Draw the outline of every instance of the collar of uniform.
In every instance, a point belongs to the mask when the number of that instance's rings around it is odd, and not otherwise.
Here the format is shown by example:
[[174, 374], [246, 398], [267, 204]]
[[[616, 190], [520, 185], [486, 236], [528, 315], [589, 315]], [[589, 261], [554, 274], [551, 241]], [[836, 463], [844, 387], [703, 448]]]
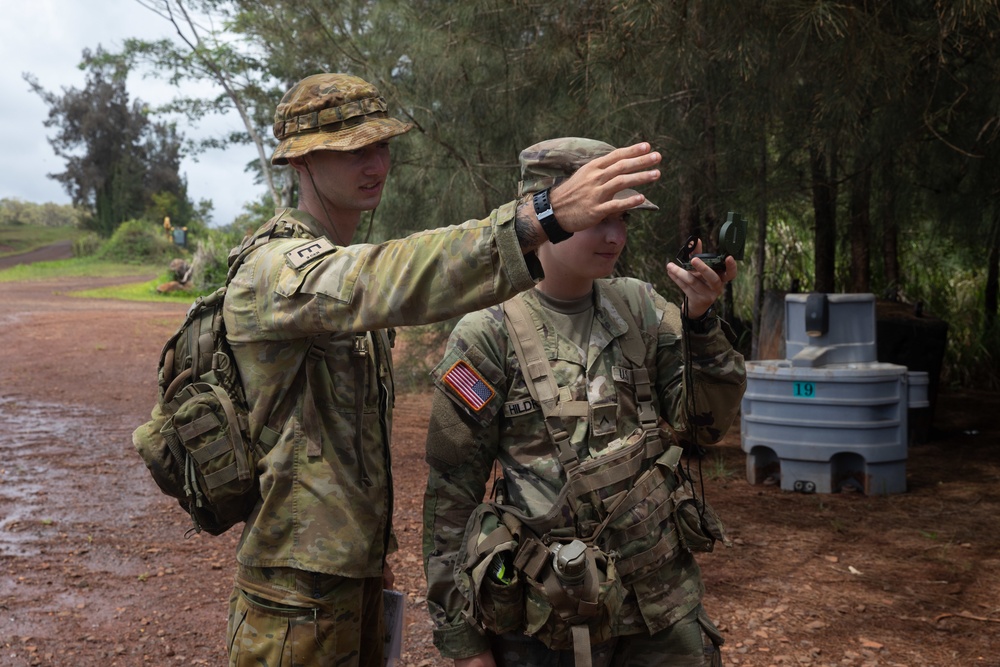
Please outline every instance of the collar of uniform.
[[594, 282], [595, 316], [614, 338], [626, 334], [628, 327], [628, 320], [625, 315], [618, 313], [609, 299], [603, 297], [606, 291], [612, 289], [609, 279], [599, 279]]

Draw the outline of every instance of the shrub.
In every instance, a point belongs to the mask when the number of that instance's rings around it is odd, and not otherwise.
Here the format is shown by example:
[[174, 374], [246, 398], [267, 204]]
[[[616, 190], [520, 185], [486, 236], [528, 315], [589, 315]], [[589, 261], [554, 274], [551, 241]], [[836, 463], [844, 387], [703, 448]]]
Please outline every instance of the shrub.
[[206, 239], [198, 242], [192, 262], [192, 282], [195, 289], [199, 292], [209, 292], [223, 285], [226, 279], [228, 268], [228, 253], [231, 246], [225, 239], [217, 235], [211, 235]]
[[74, 240], [72, 250], [73, 257], [78, 258], [90, 257], [96, 255], [101, 248], [102, 240], [99, 235], [93, 232], [89, 232]]
[[170, 240], [166, 238], [158, 227], [140, 220], [129, 220], [121, 224], [97, 254], [103, 259], [127, 263], [153, 264], [167, 261], [179, 251]]

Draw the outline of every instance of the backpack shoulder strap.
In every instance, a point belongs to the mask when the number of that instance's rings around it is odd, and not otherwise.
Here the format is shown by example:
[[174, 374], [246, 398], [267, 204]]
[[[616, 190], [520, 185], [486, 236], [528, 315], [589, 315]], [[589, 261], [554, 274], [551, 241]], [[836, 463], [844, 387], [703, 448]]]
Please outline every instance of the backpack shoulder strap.
[[[305, 353], [292, 383], [278, 405], [274, 407], [268, 420], [263, 427], [255, 445], [258, 456], [266, 455], [275, 445], [280, 437], [281, 431], [294, 409], [297, 397], [301, 394], [307, 381], [307, 368], [323, 358], [330, 335], [322, 334], [313, 337]], [[229, 266], [225, 285], [217, 292], [220, 309], [229, 284], [235, 276], [241, 265], [251, 253], [275, 239], [291, 236], [296, 221], [287, 217], [288, 209], [284, 209], [254, 233], [245, 237], [241, 243], [230, 252], [228, 260]]]
[[539, 332], [521, 295], [517, 295], [503, 304], [505, 323], [529, 392], [541, 408], [549, 434], [556, 447], [559, 460], [567, 474], [580, 463], [569, 442], [570, 437], [564, 426], [558, 407], [560, 391], [547, 358]]
[[244, 260], [255, 250], [276, 238], [282, 238], [288, 235], [295, 222], [285, 217], [290, 209], [285, 209], [257, 230], [254, 234], [246, 236], [241, 243], [230, 251], [228, 258], [228, 269], [226, 281], [226, 286], [230, 283]]

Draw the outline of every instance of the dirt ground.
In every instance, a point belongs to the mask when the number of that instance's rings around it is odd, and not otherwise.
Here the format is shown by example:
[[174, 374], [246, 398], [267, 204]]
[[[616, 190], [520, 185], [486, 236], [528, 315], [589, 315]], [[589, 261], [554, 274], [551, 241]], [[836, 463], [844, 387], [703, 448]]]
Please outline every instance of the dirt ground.
[[[103, 281], [81, 280], [72, 282], [0, 283], [0, 580], [0, 666], [117, 667], [225, 664], [224, 632], [236, 534], [185, 536], [190, 522], [173, 501], [159, 493], [131, 445], [130, 433], [146, 416], [155, 396], [154, 373], [159, 348], [186, 309], [182, 306], [78, 299], [65, 294]], [[700, 557], [707, 589], [705, 604], [725, 635], [725, 665], [944, 667], [955, 665], [1000, 666], [1000, 401], [996, 394], [954, 390], [940, 394], [929, 441], [909, 448], [906, 493], [874, 498], [857, 493], [802, 495], [747, 483], [738, 427], [702, 463], [707, 497], [727, 522], [734, 545]], [[402, 549], [393, 559], [398, 588], [407, 595], [407, 627], [402, 665], [421, 667], [443, 664], [431, 644], [419, 550], [420, 510], [426, 467], [421, 456], [430, 395], [422, 392], [398, 395], [393, 450], [397, 505], [394, 519]]]

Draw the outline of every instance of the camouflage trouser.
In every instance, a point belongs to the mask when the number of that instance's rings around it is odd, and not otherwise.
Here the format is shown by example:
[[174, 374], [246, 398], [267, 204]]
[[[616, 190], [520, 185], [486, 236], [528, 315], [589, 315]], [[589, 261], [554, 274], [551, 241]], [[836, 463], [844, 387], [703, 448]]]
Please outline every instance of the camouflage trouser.
[[[592, 667], [721, 667], [721, 654], [718, 647], [722, 639], [714, 625], [700, 606], [670, 627], [653, 635], [643, 634], [623, 636], [592, 647]], [[498, 667], [574, 667], [573, 650], [553, 651], [538, 640], [524, 635], [508, 634], [492, 638], [492, 651]]]
[[307, 572], [286, 568], [251, 568], [240, 566], [230, 603], [227, 637], [230, 667], [320, 667], [328, 665], [342, 667], [382, 667], [384, 643], [382, 578], [354, 579]]

